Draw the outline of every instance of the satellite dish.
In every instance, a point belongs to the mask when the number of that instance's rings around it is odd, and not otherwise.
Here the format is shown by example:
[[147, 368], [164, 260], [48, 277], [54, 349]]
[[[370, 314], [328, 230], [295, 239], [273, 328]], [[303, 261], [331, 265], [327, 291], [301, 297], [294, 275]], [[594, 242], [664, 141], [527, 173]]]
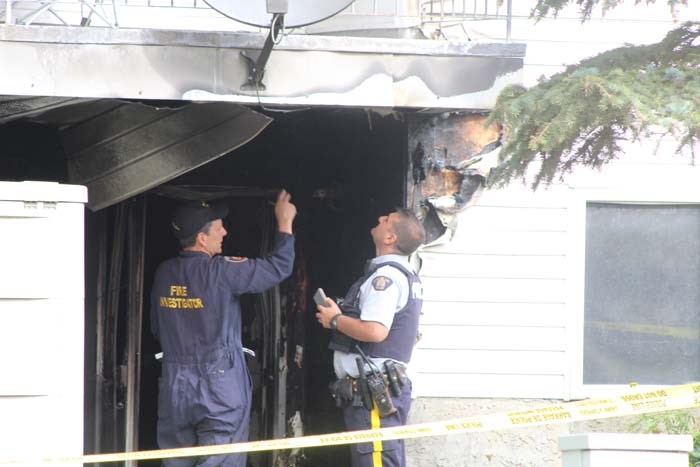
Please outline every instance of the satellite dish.
[[[285, 15], [284, 22], [286, 27], [297, 27], [309, 25], [323, 20], [335, 15], [350, 5], [355, 0], [289, 0], [288, 9]], [[268, 12], [266, 2], [259, 0], [204, 0], [209, 6], [228, 17], [240, 22], [254, 26], [269, 28], [273, 18], [273, 14]]]

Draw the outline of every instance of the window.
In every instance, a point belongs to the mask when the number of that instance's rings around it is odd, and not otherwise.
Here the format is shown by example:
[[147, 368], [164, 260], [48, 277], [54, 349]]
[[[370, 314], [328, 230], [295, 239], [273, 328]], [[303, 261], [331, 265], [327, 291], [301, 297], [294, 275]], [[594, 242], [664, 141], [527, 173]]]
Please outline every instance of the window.
[[583, 355], [583, 384], [676, 384], [700, 379], [700, 204], [627, 204], [590, 201], [586, 204]]

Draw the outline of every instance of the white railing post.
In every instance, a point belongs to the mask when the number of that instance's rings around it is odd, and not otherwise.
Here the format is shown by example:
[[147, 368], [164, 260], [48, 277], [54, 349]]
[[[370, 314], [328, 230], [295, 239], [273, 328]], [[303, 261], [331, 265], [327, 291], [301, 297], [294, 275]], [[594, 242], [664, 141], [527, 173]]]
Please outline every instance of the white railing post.
[[8, 24], [13, 24], [12, 11], [12, 1], [14, 0], [6, 0], [6, 6], [5, 15], [6, 17], [5, 24], [10, 25]]
[[420, 0], [419, 5], [421, 19], [428, 17], [425, 21], [433, 23], [441, 23], [447, 19], [456, 18], [463, 21], [474, 20], [485, 20], [496, 19], [500, 21], [505, 20], [505, 30], [503, 38], [509, 42], [512, 38], [513, 0], [506, 0], [505, 12], [496, 0], [473, 0], [468, 5], [467, 0], [463, 0], [460, 2], [456, 0]]
[[512, 26], [512, 0], [507, 0], [506, 24], [506, 40], [509, 41], [511, 40]]

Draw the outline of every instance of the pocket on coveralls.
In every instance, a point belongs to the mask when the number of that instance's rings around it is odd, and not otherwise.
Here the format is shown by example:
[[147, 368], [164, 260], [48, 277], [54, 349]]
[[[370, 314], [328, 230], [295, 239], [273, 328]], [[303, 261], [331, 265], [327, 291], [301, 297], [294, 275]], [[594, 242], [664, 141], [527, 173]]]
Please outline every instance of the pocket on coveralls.
[[209, 374], [208, 379], [211, 397], [211, 401], [222, 408], [234, 408], [244, 407], [247, 399], [246, 392], [247, 378], [247, 372], [245, 368], [239, 368], [232, 357], [226, 357], [221, 360]]

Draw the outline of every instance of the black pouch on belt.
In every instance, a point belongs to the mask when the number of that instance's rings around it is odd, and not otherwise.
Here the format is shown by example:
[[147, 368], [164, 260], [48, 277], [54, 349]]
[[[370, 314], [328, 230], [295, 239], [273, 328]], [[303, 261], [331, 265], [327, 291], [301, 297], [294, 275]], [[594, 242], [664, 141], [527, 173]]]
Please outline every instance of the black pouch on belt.
[[393, 396], [397, 397], [401, 395], [401, 388], [399, 384], [399, 380], [396, 367], [398, 366], [391, 360], [384, 361], [385, 370], [387, 377], [390, 389]]
[[406, 385], [409, 379], [408, 380], [408, 375], [407, 375], [405, 366], [401, 364], [394, 364], [394, 368], [395, 368], [398, 380], [399, 386], [402, 387]]

